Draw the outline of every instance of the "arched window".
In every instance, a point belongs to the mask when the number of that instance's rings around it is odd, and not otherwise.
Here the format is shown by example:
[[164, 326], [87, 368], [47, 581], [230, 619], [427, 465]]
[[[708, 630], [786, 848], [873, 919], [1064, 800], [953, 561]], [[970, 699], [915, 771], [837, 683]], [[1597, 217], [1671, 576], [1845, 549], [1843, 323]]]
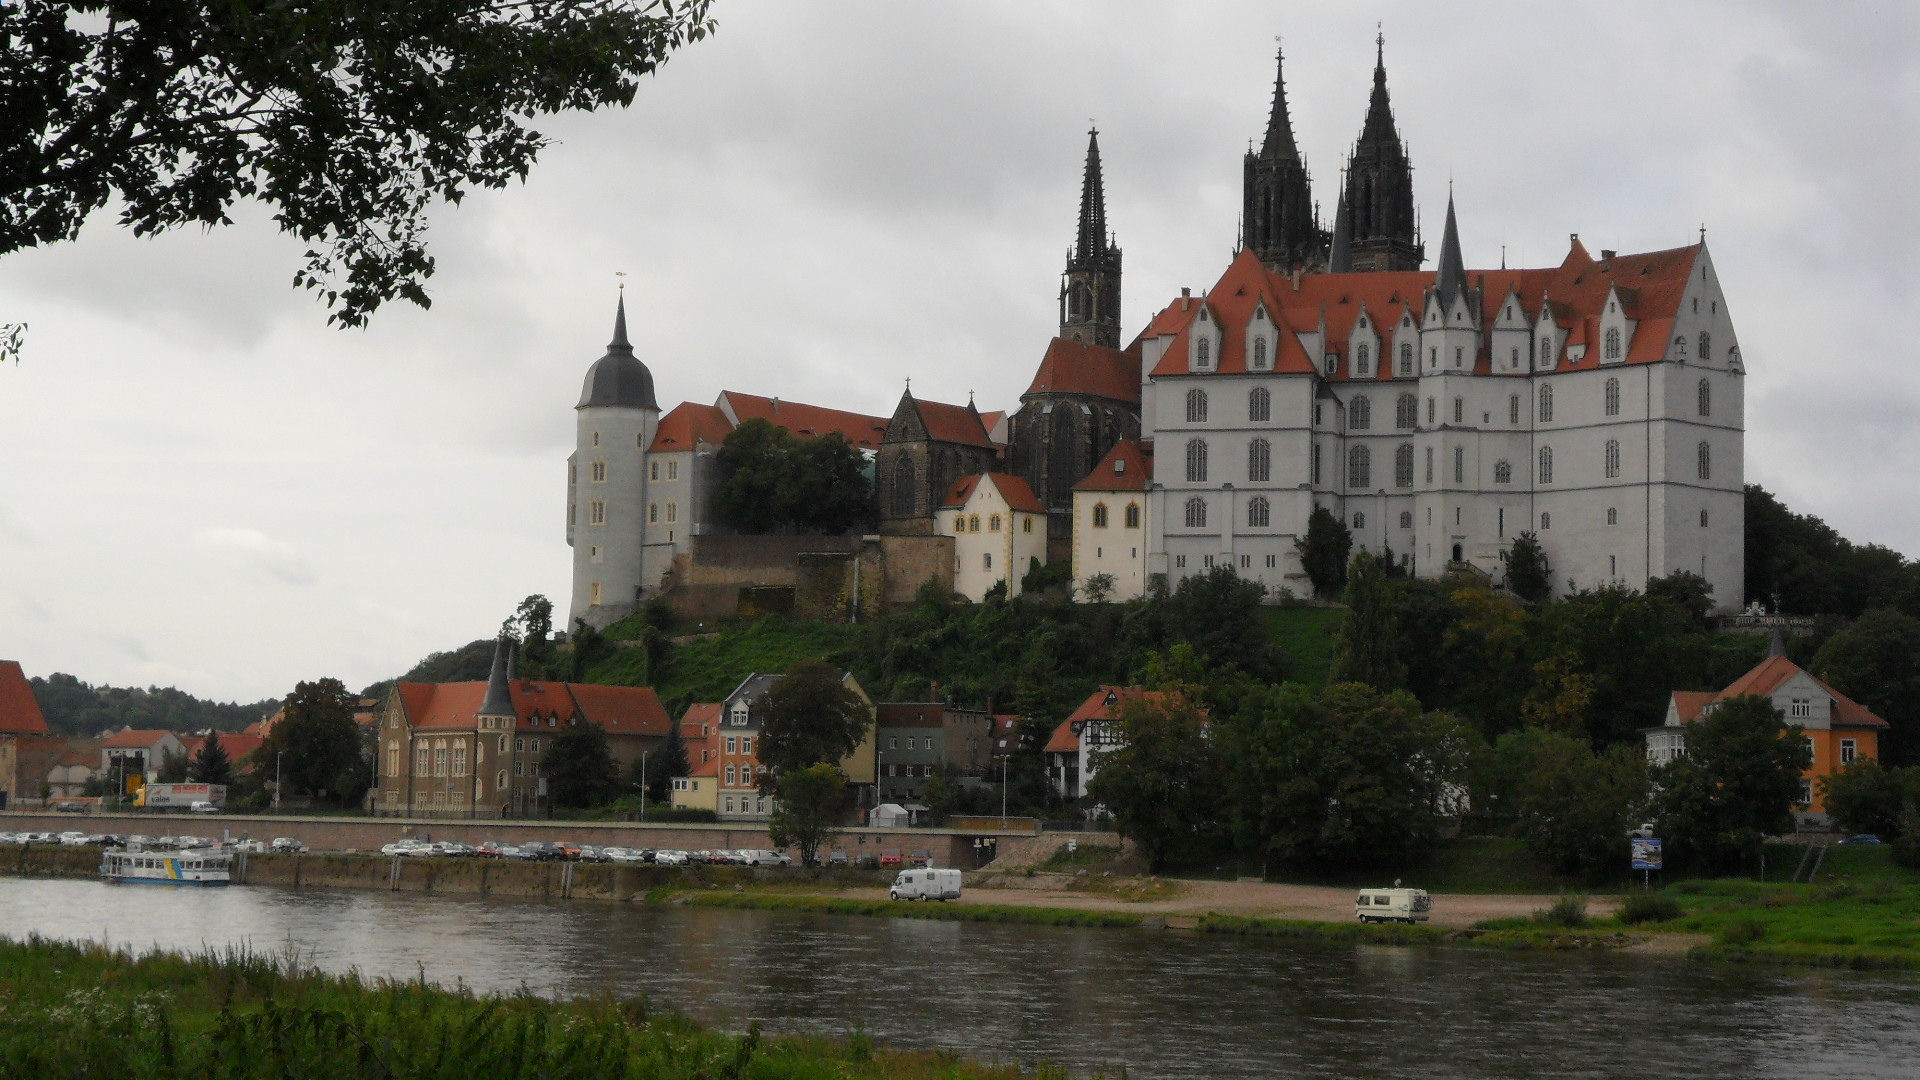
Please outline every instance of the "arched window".
[[1543, 422], [1551, 422], [1553, 418], [1553, 394], [1551, 386], [1543, 385], [1539, 392], [1539, 420]]
[[1198, 497], [1187, 499], [1185, 506], [1185, 525], [1190, 528], [1202, 528], [1206, 527], [1207, 509], [1205, 500]]
[[1366, 521], [1364, 512], [1356, 511], [1353, 516], [1353, 528], [1356, 530], [1364, 530]]
[[1697, 470], [1698, 478], [1702, 480], [1711, 480], [1711, 452], [1709, 443], [1703, 441], [1698, 444], [1697, 451]]
[[1707, 510], [1702, 509], [1699, 514], [1700, 527], [1705, 528], [1709, 527], [1709, 515]]
[[953, 529], [956, 534], [966, 532], [966, 519], [964, 514], [960, 514], [955, 516], [953, 523]]
[[1367, 446], [1353, 446], [1349, 451], [1349, 487], [1356, 489], [1363, 489], [1371, 486], [1370, 471], [1370, 454]]
[[1617, 508], [1609, 507], [1606, 512], [1606, 522], [1609, 527], [1617, 526], [1618, 522], [1618, 512]]
[[1610, 478], [1617, 478], [1620, 473], [1620, 444], [1618, 440], [1608, 440], [1605, 445], [1604, 457], [1605, 477]]
[[1265, 439], [1256, 438], [1249, 443], [1247, 479], [1251, 482], [1267, 482], [1270, 478], [1270, 468], [1271, 450], [1270, 443]]
[[1203, 336], [1196, 342], [1196, 367], [1203, 369], [1211, 368], [1211, 340]]
[[1464, 483], [1464, 447], [1455, 445], [1453, 455], [1453, 480], [1455, 484]]
[[1703, 378], [1699, 382], [1697, 388], [1697, 412], [1700, 417], [1711, 417], [1711, 387], [1707, 379]]
[[1097, 528], [1104, 528], [1108, 526], [1108, 507], [1103, 503], [1097, 503], [1092, 509], [1092, 525]]
[[1356, 349], [1356, 374], [1362, 376], [1370, 375], [1371, 365], [1370, 343], [1361, 342]]
[[1249, 528], [1265, 528], [1269, 526], [1270, 518], [1270, 507], [1268, 499], [1257, 496], [1250, 499], [1247, 505], [1247, 512], [1246, 523]]
[[1426, 423], [1431, 426], [1435, 421], [1435, 398], [1431, 396], [1426, 398]]
[[1546, 531], [1550, 529], [1551, 525], [1551, 518], [1550, 513], [1544, 512], [1541, 515], [1541, 523], [1540, 527], [1542, 531]]
[[1620, 384], [1618, 378], [1609, 378], [1605, 384], [1604, 391], [1604, 400], [1605, 416], [1618, 416], [1620, 411]]
[[1395, 487], [1412, 487], [1414, 480], [1414, 449], [1411, 443], [1403, 443], [1395, 449]]
[[996, 532], [1000, 531], [1002, 522], [999, 514], [994, 514], [989, 516], [989, 525], [988, 527], [990, 532]]
[[1683, 336], [1676, 336], [1672, 344], [1672, 352], [1676, 361], [1684, 363], [1687, 357], [1687, 339]]
[[1255, 388], [1248, 393], [1248, 417], [1250, 422], [1269, 422], [1271, 414], [1271, 396], [1268, 390], [1264, 388]]
[[1396, 400], [1396, 427], [1404, 430], [1414, 428], [1417, 423], [1417, 398], [1412, 393], [1402, 393]]
[[1710, 362], [1711, 358], [1710, 335], [1708, 331], [1701, 331], [1698, 338], [1698, 355], [1701, 360]]
[[1188, 423], [1204, 423], [1208, 417], [1208, 399], [1205, 390], [1191, 389], [1186, 394], [1186, 418]]
[[1554, 359], [1553, 339], [1550, 334], [1544, 336], [1540, 339], [1539, 362], [1538, 367], [1551, 367]]
[[1509, 425], [1518, 426], [1521, 421], [1521, 400], [1519, 394], [1512, 394], [1509, 399]]
[[1413, 373], [1412, 369], [1413, 363], [1413, 348], [1411, 344], [1401, 344], [1399, 354], [1399, 367], [1398, 374], [1402, 377], [1410, 377]]
[[1206, 443], [1198, 438], [1188, 441], [1186, 449], [1186, 477], [1189, 482], [1203, 482], [1207, 481], [1208, 452]]
[[1543, 484], [1551, 484], [1553, 479], [1553, 455], [1550, 447], [1543, 447], [1539, 450], [1538, 459], [1538, 483]]
[[1140, 524], [1140, 508], [1138, 504], [1131, 503], [1125, 508], [1124, 517], [1124, 523], [1126, 528], [1138, 528]]
[[1402, 511], [1399, 516], [1399, 527], [1403, 530], [1409, 530], [1413, 528], [1413, 514], [1409, 511]]
[[1338, 358], [1336, 353], [1327, 353], [1324, 358], [1324, 371], [1327, 377], [1332, 377], [1337, 373], [1338, 365]]
[[903, 456], [896, 461], [892, 502], [894, 517], [908, 517], [914, 514], [916, 503], [916, 473], [915, 466], [911, 458]]
[[1462, 396], [1454, 396], [1452, 403], [1452, 407], [1453, 423], [1459, 424], [1464, 422], [1464, 401]]
[[1618, 359], [1621, 355], [1621, 331], [1617, 328], [1608, 328], [1604, 335], [1604, 355], [1606, 359]]
[[1268, 365], [1268, 358], [1267, 343], [1264, 337], [1256, 336], [1253, 343], [1253, 368], [1264, 371]]
[[1366, 430], [1370, 428], [1370, 400], [1364, 396], [1358, 396], [1350, 402], [1348, 411], [1349, 425], [1349, 430]]
[[970, 516], [969, 523], [969, 532], [980, 532], [980, 519], [979, 515], [975, 514]]
[[1512, 479], [1512, 468], [1509, 462], [1503, 460], [1496, 463], [1494, 467], [1494, 480], [1496, 484], [1510, 484]]

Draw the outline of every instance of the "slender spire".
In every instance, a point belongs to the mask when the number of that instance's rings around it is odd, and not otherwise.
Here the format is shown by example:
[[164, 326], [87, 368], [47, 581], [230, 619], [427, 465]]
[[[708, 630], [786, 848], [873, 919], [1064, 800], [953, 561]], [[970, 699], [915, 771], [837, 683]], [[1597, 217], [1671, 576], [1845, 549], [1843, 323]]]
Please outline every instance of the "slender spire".
[[509, 690], [509, 680], [504, 636], [496, 639], [495, 648], [486, 695], [477, 715], [496, 716], [516, 715]]
[[608, 347], [609, 352], [619, 352], [632, 353], [633, 349], [628, 339], [624, 306], [624, 283], [622, 283], [617, 304], [616, 319], [612, 339]]
[[1102, 171], [1097, 140], [1097, 128], [1090, 129], [1078, 226], [1077, 257], [1084, 260], [1104, 252], [1107, 238]]
[[1330, 273], [1353, 273], [1353, 265], [1351, 243], [1351, 231], [1346, 198], [1340, 198], [1336, 204], [1336, 212], [1331, 244], [1328, 267]]
[[1299, 154], [1291, 124], [1284, 84], [1283, 51], [1277, 49], [1276, 64], [1276, 77], [1269, 122], [1260, 153], [1262, 157], [1270, 159], [1277, 157], [1298, 159]]
[[1448, 306], [1466, 288], [1466, 278], [1459, 240], [1453, 199], [1450, 190], [1442, 244], [1438, 257], [1436, 289], [1443, 304]]
[[1384, 36], [1379, 34], [1376, 39], [1377, 52], [1370, 103], [1361, 138], [1363, 142], [1373, 141], [1399, 143], [1394, 123], [1384, 66]]

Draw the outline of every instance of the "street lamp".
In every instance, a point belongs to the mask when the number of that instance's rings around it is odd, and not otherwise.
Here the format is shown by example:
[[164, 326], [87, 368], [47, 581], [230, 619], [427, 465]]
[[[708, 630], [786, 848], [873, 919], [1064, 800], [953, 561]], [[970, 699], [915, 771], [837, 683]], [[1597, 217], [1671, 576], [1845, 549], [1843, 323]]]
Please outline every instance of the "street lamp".
[[648, 751], [643, 749], [641, 765], [641, 783], [640, 822], [645, 823], [645, 811], [648, 794], [648, 787], [649, 779], [647, 771], [647, 761]]
[[274, 792], [273, 807], [276, 811], [280, 809], [281, 805], [282, 777], [282, 764], [284, 756], [284, 750], [276, 752], [276, 775]]

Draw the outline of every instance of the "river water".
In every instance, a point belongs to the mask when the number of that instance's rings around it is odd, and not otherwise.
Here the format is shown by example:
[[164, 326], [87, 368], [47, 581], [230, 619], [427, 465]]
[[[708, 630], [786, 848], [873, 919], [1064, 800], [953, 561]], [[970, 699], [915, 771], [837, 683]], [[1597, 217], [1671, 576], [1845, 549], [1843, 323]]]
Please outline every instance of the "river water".
[[326, 969], [465, 984], [480, 991], [639, 995], [725, 1028], [865, 1033], [893, 1046], [946, 1048], [986, 1059], [1060, 1062], [1083, 1074], [1102, 1069], [1136, 1078], [1233, 1077], [1912, 1077], [1920, 1073], [1920, 979], [1710, 964], [1655, 957], [1306, 945], [1166, 932], [1061, 928], [581, 903], [548, 904], [395, 893], [241, 887], [211, 890], [0, 878], [0, 932], [183, 950], [240, 944], [273, 953], [291, 946]]

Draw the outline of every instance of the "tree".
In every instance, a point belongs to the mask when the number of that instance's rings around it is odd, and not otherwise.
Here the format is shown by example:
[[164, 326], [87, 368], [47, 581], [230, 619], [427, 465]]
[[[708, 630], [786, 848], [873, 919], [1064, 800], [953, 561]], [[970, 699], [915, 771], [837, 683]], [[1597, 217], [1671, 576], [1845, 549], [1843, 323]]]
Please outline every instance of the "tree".
[[187, 779], [194, 782], [221, 785], [233, 784], [235, 770], [227, 752], [220, 744], [217, 732], [209, 731], [187, 770]]
[[1588, 710], [1594, 695], [1594, 679], [1579, 669], [1577, 656], [1563, 651], [1533, 666], [1534, 683], [1521, 707], [1521, 718], [1524, 726], [1584, 738], [1587, 730]]
[[1683, 613], [1697, 626], [1704, 629], [1711, 628], [1713, 586], [1704, 577], [1688, 571], [1676, 571], [1668, 575], [1648, 579], [1644, 591], [1645, 595], [1654, 602], [1668, 605]]
[[670, 724], [668, 737], [658, 750], [644, 758], [645, 774], [638, 778], [645, 791], [645, 798], [657, 803], [668, 802], [671, 782], [673, 778], [689, 776], [690, 758], [678, 723]]
[[821, 764], [836, 765], [862, 743], [874, 719], [866, 703], [844, 683], [842, 673], [826, 661], [817, 659], [798, 662], [767, 692], [757, 750], [759, 761], [769, 769], [761, 779], [761, 788], [771, 794], [777, 789], [780, 772], [799, 771]]
[[1189, 642], [1200, 655], [1217, 667], [1231, 666], [1265, 681], [1278, 682], [1285, 674], [1285, 658], [1274, 645], [1261, 608], [1265, 589], [1256, 581], [1241, 578], [1230, 566], [1218, 565], [1204, 573], [1182, 578], [1171, 597], [1158, 604], [1166, 645]]
[[728, 433], [715, 460], [720, 479], [714, 493], [714, 509], [721, 521], [743, 532], [757, 534], [783, 529], [838, 535], [871, 522], [871, 488], [861, 453], [836, 432], [803, 441], [763, 418], [753, 418]]
[[1920, 770], [1912, 767], [1889, 769], [1873, 759], [1860, 759], [1833, 774], [1818, 779], [1825, 809], [1844, 832], [1874, 834], [1888, 843], [1904, 835], [1903, 818], [1920, 798]]
[[177, 753], [170, 750], [163, 750], [160, 765], [157, 771], [157, 783], [179, 783], [188, 781], [190, 765], [190, 756], [185, 753]]
[[1528, 603], [1537, 603], [1551, 596], [1551, 567], [1536, 533], [1528, 529], [1519, 533], [1508, 553], [1505, 579], [1507, 590]]
[[119, 5], [29, 0], [0, 9], [0, 254], [74, 238], [91, 212], [113, 204], [122, 223], [142, 236], [185, 225], [226, 225], [235, 202], [252, 198], [272, 206], [278, 225], [309, 248], [294, 283], [317, 290], [335, 310], [328, 321], [358, 327], [382, 303], [398, 296], [427, 307], [424, 281], [435, 268], [424, 243], [427, 211], [438, 198], [457, 204], [469, 188], [498, 188], [526, 175], [547, 140], [525, 122], [538, 115], [632, 103], [640, 76], [655, 71], [672, 50], [712, 32], [707, 0], [629, 4], [603, 0], [559, 0], [544, 4], [420, 0], [399, 6], [312, 3]]
[[1792, 805], [1800, 799], [1802, 773], [1811, 759], [1800, 726], [1784, 725], [1782, 715], [1765, 697], [1745, 696], [1729, 699], [1686, 727], [1686, 754], [1654, 771], [1655, 794], [1653, 811], [1676, 863], [1715, 873], [1756, 869], [1764, 838], [1793, 830]]
[[775, 780], [776, 801], [768, 824], [769, 837], [776, 846], [798, 847], [804, 866], [818, 866], [818, 851], [835, 833], [835, 824], [844, 812], [846, 780], [837, 765], [823, 763], [778, 774]]
[[1812, 660], [1810, 669], [1834, 688], [1861, 703], [1890, 724], [1881, 739], [1880, 754], [1882, 761], [1890, 766], [1920, 765], [1920, 620], [1887, 608], [1874, 608], [1827, 640]]
[[1114, 577], [1111, 573], [1101, 572], [1088, 577], [1083, 584], [1082, 592], [1088, 602], [1096, 604], [1105, 604], [1112, 597], [1116, 584]]
[[1344, 597], [1348, 611], [1333, 639], [1329, 683], [1360, 682], [1382, 691], [1398, 690], [1404, 684], [1405, 670], [1399, 658], [1399, 640], [1387, 576], [1381, 560], [1364, 549], [1352, 557]]
[[371, 782], [368, 760], [364, 757], [362, 737], [353, 715], [357, 700], [338, 679], [324, 678], [310, 682], [300, 682], [284, 702], [284, 715], [272, 728], [259, 753], [261, 761], [271, 761], [284, 752], [278, 776], [288, 793], [318, 797], [332, 793], [340, 805], [352, 805]]
[[535, 594], [525, 598], [502, 627], [503, 634], [518, 642], [523, 671], [530, 666], [544, 665], [553, 655], [552, 629], [553, 603], [543, 595]]
[[1634, 824], [1647, 796], [1647, 766], [1644, 753], [1631, 746], [1617, 746], [1596, 754], [1579, 734], [1536, 727], [1502, 737], [1493, 754], [1510, 760], [1509, 774], [1516, 778], [1509, 805], [1516, 817], [1516, 831], [1530, 850], [1562, 872], [1583, 874], [1596, 881], [1618, 873], [1628, 866], [1626, 832]]
[[1306, 534], [1295, 546], [1316, 596], [1332, 596], [1344, 586], [1350, 552], [1353, 544], [1352, 537], [1345, 524], [1324, 507], [1316, 504], [1310, 517]]
[[1223, 820], [1218, 799], [1218, 764], [1206, 731], [1206, 714], [1183, 693], [1175, 689], [1125, 701], [1120, 710], [1121, 746], [1096, 755], [1086, 795], [1114, 817], [1117, 831], [1138, 845], [1153, 872], [1161, 871], [1171, 855], [1194, 846]]
[[789, 484], [785, 492], [786, 516], [793, 527], [802, 532], [838, 535], [873, 523], [873, 506], [866, 462], [861, 452], [836, 431], [798, 442], [793, 448]]
[[587, 808], [603, 805], [619, 796], [621, 788], [618, 764], [613, 757], [605, 729], [594, 722], [575, 722], [557, 733], [551, 741], [544, 765], [548, 779], [548, 791], [554, 807]]

